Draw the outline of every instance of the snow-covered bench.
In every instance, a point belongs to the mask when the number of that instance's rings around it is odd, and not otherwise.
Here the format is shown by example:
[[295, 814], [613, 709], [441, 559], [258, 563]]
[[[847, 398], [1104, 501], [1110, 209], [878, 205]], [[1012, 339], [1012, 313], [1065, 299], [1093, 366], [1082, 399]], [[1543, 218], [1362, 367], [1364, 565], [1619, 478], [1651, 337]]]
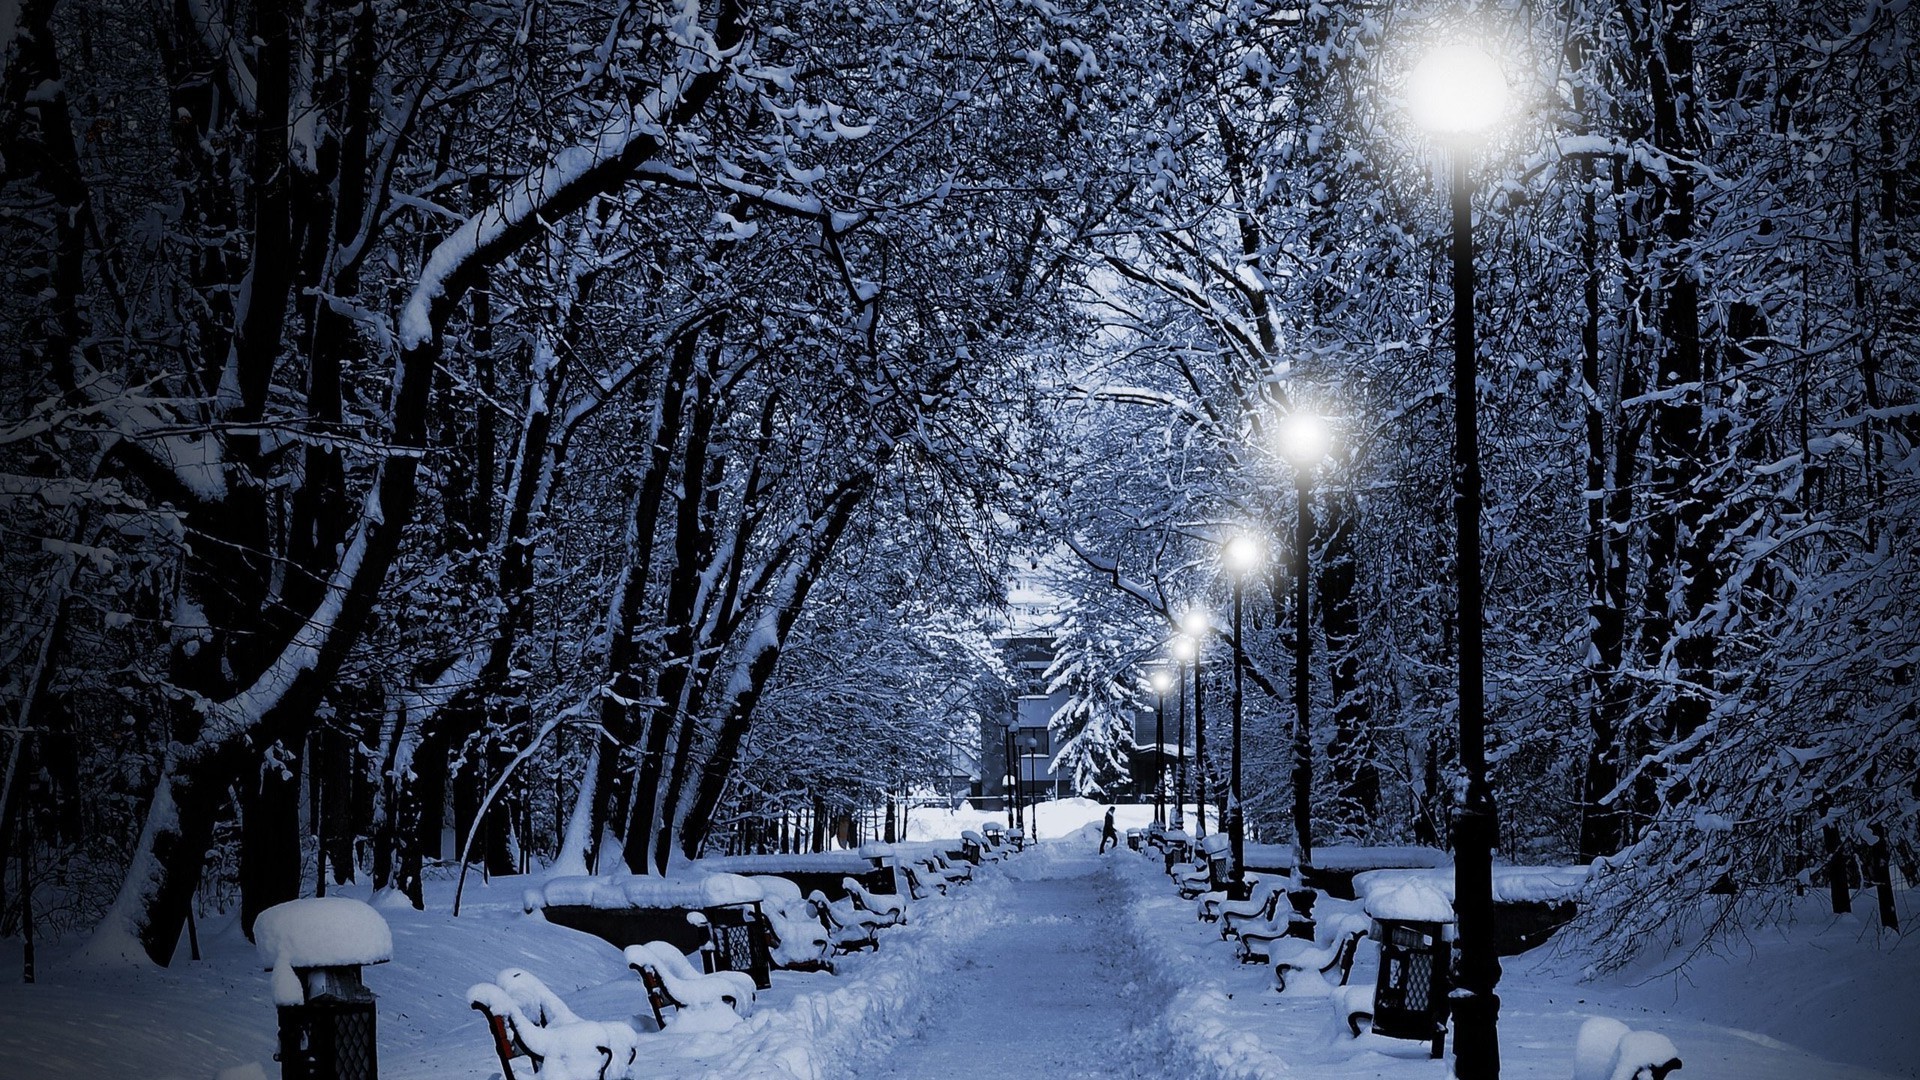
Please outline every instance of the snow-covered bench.
[[762, 912], [766, 920], [770, 963], [775, 969], [834, 972], [829, 936], [812, 903], [804, 897], [799, 886], [788, 879], [776, 877], [752, 878], [763, 890]]
[[751, 1014], [756, 989], [751, 977], [741, 972], [725, 971], [703, 973], [695, 969], [675, 946], [667, 942], [658, 941], [627, 947], [623, 952], [628, 963], [641, 977], [655, 1021], [662, 1030], [666, 1029], [669, 1007], [677, 1015], [701, 1015], [703, 1029], [730, 1027], [739, 1017]]
[[1208, 892], [1222, 891], [1228, 888], [1230, 861], [1230, 840], [1226, 834], [1216, 833], [1208, 836], [1202, 841], [1194, 861], [1175, 868], [1171, 872], [1176, 882], [1179, 895], [1185, 899], [1195, 899]]
[[1368, 934], [1365, 919], [1356, 920], [1351, 917], [1342, 917], [1328, 921], [1329, 940], [1323, 942], [1308, 942], [1292, 938], [1284, 938], [1270, 944], [1269, 951], [1277, 989], [1283, 993], [1287, 990], [1289, 974], [1298, 976], [1311, 971], [1323, 976], [1331, 975], [1337, 968], [1339, 975], [1338, 986], [1344, 986], [1348, 983], [1359, 941]]
[[1243, 963], [1270, 962], [1274, 942], [1289, 939], [1325, 945], [1336, 933], [1357, 927], [1364, 931], [1370, 924], [1358, 903], [1321, 897], [1313, 905], [1320, 909], [1320, 920], [1301, 914], [1296, 908], [1280, 909], [1276, 903], [1275, 915], [1267, 921], [1242, 923], [1237, 930], [1236, 954]]
[[525, 1058], [533, 1076], [557, 1080], [612, 1080], [628, 1076], [639, 1052], [639, 1033], [620, 1021], [591, 1021], [580, 1018], [530, 972], [511, 967], [496, 975], [496, 982], [476, 984], [468, 989], [469, 1005], [484, 1016], [505, 1080], [516, 1080], [512, 1061]]
[[969, 882], [972, 876], [970, 865], [965, 863], [955, 866], [939, 854], [931, 854], [912, 861], [914, 866], [924, 870], [926, 879], [930, 882], [938, 882], [942, 893], [948, 892], [948, 887]]
[[816, 890], [807, 897], [826, 931], [831, 952], [841, 954], [876, 948], [878, 944], [877, 931], [879, 920], [870, 913], [861, 911], [851, 898], [835, 901], [829, 901], [822, 892]]
[[[1284, 880], [1264, 879], [1253, 884], [1249, 899], [1242, 901], [1229, 900], [1225, 892], [1209, 893], [1202, 899], [1202, 906], [1212, 903], [1220, 928], [1220, 936], [1224, 940], [1237, 936], [1241, 928], [1251, 924], [1273, 922], [1279, 899], [1285, 895]], [[1221, 897], [1218, 901], [1210, 900], [1215, 896]]]
[[854, 906], [880, 920], [877, 925], [882, 928], [904, 924], [907, 920], [907, 899], [898, 895], [876, 894], [869, 891], [853, 878], [846, 878], [843, 883]]
[[905, 880], [910, 899], [915, 900], [925, 899], [935, 892], [945, 895], [947, 891], [947, 885], [944, 879], [936, 879], [929, 874], [924, 866], [919, 866], [916, 870], [916, 864], [909, 862], [900, 864], [900, 871]]
[[1007, 851], [996, 848], [982, 833], [969, 829], [962, 831], [961, 836], [964, 851], [968, 860], [976, 864], [982, 861], [998, 861], [1006, 856]]

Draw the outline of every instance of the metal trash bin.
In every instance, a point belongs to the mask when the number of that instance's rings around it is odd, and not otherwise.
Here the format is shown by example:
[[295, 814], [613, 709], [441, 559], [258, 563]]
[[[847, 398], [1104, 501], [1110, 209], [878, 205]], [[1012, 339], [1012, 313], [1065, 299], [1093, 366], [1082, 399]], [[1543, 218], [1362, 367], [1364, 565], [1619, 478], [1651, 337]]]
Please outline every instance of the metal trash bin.
[[702, 949], [703, 962], [709, 972], [724, 970], [747, 973], [760, 991], [770, 989], [770, 950], [765, 919], [757, 904], [717, 906], [688, 914], [689, 921], [706, 927], [708, 942]]
[[375, 996], [362, 982], [362, 965], [387, 962], [391, 957], [391, 933], [381, 916], [367, 904], [347, 898], [309, 898], [276, 905], [259, 914], [253, 926], [255, 942], [270, 978], [278, 1023], [277, 1053], [283, 1080], [378, 1080]]
[[368, 991], [362, 1001], [323, 996], [297, 1005], [278, 1005], [278, 1059], [283, 1080], [378, 1080], [374, 998]]
[[1137, 852], [1141, 851], [1143, 846], [1143, 831], [1139, 829], [1129, 829], [1126, 833], [1126, 841], [1130, 850]]
[[1432, 1057], [1441, 1058], [1444, 1053], [1451, 984], [1451, 923], [1374, 917], [1369, 936], [1380, 946], [1380, 963], [1374, 998], [1372, 1031], [1385, 1037], [1432, 1041]]

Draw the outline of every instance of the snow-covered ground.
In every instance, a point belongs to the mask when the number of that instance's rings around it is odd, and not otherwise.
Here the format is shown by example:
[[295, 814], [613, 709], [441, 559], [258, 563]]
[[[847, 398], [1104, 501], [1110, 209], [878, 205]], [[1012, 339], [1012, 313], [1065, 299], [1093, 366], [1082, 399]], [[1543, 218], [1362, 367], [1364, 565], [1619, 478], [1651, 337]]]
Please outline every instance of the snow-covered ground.
[[[1101, 803], [1069, 799], [1038, 807], [1039, 848], [980, 870], [973, 885], [914, 904], [909, 925], [883, 931], [880, 950], [846, 958], [839, 975], [778, 972], [751, 1018], [725, 1032], [643, 1032], [638, 1077], [788, 1079], [851, 1075], [866, 1080], [957, 1078], [1313, 1077], [1317, 1080], [1438, 1080], [1447, 1074], [1423, 1044], [1349, 1035], [1328, 994], [1304, 979], [1277, 993], [1266, 965], [1239, 965], [1212, 925], [1198, 922], [1153, 858], [1123, 849], [1096, 856]], [[1656, 957], [1625, 973], [1582, 980], [1594, 951], [1569, 936], [1506, 963], [1500, 1019], [1504, 1077], [1571, 1077], [1574, 1043], [1583, 1020], [1601, 1015], [1670, 1037], [1686, 1064], [1676, 1080], [1869, 1080], [1920, 1076], [1920, 951], [1915, 939], [1875, 942], [1869, 924], [1821, 915], [1815, 896], [1795, 924], [1750, 932], [1738, 947], [1698, 958], [1676, 977]], [[43, 951], [41, 983], [0, 985], [0, 1078], [137, 1076], [147, 1080], [275, 1077], [270, 977], [230, 920], [201, 928], [205, 960], [168, 969], [75, 969], [61, 949]], [[395, 960], [366, 970], [366, 983], [378, 994], [381, 1074], [390, 1080], [488, 1080], [500, 1071], [465, 989], [509, 966], [529, 969], [587, 1019], [630, 1019], [646, 1011], [642, 989], [612, 945], [521, 912], [522, 878], [469, 884], [460, 919], [449, 916], [450, 882], [435, 883], [427, 913], [385, 906]], [[917, 811], [910, 838], [952, 837], [988, 815]], [[1372, 945], [1362, 945], [1352, 982], [1369, 985], [1377, 970]], [[1143, 824], [1151, 808], [1120, 807], [1121, 828]], [[1909, 925], [1920, 914], [1903, 895]], [[18, 965], [17, 945], [0, 962]]]

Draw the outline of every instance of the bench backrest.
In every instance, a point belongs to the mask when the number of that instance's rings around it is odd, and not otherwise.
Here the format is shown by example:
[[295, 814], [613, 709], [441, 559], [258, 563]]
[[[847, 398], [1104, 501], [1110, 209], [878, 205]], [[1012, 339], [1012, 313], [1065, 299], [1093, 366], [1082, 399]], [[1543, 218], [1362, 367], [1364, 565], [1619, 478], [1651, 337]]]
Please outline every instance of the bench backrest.
[[481, 1002], [472, 1002], [471, 1006], [482, 1014], [492, 1038], [495, 1052], [501, 1064], [503, 1080], [516, 1080], [511, 1065], [512, 1057], [527, 1056], [533, 1064], [534, 1070], [538, 1073], [542, 1059], [527, 1049], [521, 1041], [516, 1028], [508, 1017], [494, 1013], [487, 1005]]
[[1347, 985], [1356, 956], [1359, 941], [1366, 935], [1366, 929], [1353, 929], [1346, 932], [1340, 946], [1327, 970], [1337, 965], [1340, 972], [1340, 985]]
[[671, 1007], [677, 1009], [680, 1003], [671, 996], [660, 973], [653, 964], [643, 962], [630, 965], [636, 969], [645, 988], [647, 998], [657, 1024], [661, 1030], [665, 1030], [667, 1009]]

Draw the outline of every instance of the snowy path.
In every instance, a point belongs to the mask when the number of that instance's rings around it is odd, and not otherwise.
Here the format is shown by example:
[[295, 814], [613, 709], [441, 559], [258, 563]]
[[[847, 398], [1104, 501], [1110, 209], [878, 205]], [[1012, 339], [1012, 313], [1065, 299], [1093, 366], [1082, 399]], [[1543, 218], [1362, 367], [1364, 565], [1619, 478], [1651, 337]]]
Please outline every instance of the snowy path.
[[1090, 853], [1085, 855], [1014, 859], [1007, 869], [1016, 878], [1006, 894], [1004, 922], [981, 937], [974, 950], [948, 978], [928, 1025], [913, 1037], [894, 1044], [883, 1059], [856, 1067], [859, 1080], [901, 1080], [1046, 1077], [1062, 1080], [1143, 1080], [1168, 1075], [1152, 1040], [1133, 1027], [1138, 1021], [1157, 1022], [1162, 1008], [1139, 982], [1140, 962], [1122, 929], [1126, 892]]

